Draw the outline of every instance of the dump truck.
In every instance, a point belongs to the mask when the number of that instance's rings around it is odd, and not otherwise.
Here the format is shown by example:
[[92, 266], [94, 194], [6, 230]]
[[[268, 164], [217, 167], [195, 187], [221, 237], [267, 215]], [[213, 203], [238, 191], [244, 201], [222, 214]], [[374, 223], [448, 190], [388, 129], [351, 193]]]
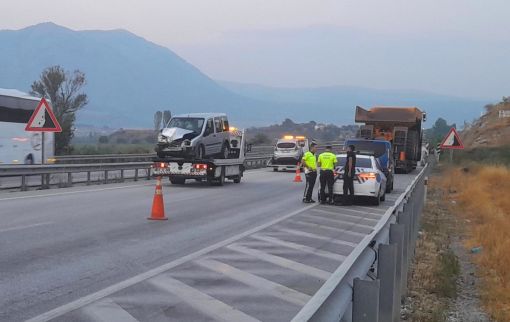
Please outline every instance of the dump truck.
[[355, 116], [356, 123], [365, 123], [360, 128], [357, 137], [370, 140], [379, 139], [385, 140], [391, 142], [392, 146], [392, 151], [395, 162], [395, 171], [399, 173], [408, 173], [415, 169], [418, 163], [421, 159], [422, 148], [422, 138], [423, 134], [422, 123], [426, 121], [426, 113], [422, 111], [417, 107], [385, 107], [381, 106], [373, 107], [367, 110], [357, 105]]

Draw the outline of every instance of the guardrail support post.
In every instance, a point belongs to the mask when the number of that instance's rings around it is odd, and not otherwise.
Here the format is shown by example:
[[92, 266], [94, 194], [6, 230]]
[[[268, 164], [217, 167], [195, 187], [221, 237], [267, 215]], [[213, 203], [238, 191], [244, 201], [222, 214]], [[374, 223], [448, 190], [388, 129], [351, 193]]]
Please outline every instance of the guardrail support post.
[[395, 245], [396, 247], [396, 272], [393, 310], [394, 310], [393, 317], [395, 322], [400, 321], [400, 315], [401, 293], [401, 286], [403, 283], [403, 268], [404, 270], [403, 255], [404, 231], [405, 227], [401, 224], [390, 224], [390, 244]]
[[134, 181], [138, 181], [138, 169], [135, 169], [134, 180]]
[[124, 182], [124, 169], [122, 169], [120, 170], [121, 182]]
[[410, 234], [411, 230], [409, 209], [408, 205], [404, 205], [404, 212], [400, 213], [398, 222], [404, 226], [404, 240], [403, 244], [402, 269], [401, 297], [403, 300], [407, 292], [407, 281], [408, 271], [410, 259], [410, 249], [411, 251], [410, 242]]
[[26, 191], [27, 189], [26, 177], [27, 176], [23, 175], [21, 177], [21, 191]]
[[108, 182], [108, 170], [105, 170], [104, 173], [104, 184], [107, 184]]
[[148, 168], [147, 171], [147, 178], [145, 179], [150, 180], [151, 178], [151, 168]]
[[67, 185], [69, 187], [73, 186], [72, 185], [72, 173], [70, 172], [68, 172]]
[[368, 281], [355, 278], [354, 280], [353, 293], [353, 301], [352, 320], [358, 322], [378, 322], [379, 320], [378, 316], [379, 308], [379, 298], [380, 280]]
[[394, 322], [394, 310], [393, 308], [395, 301], [396, 268], [397, 246], [393, 244], [389, 245], [380, 245], [378, 251], [379, 256], [377, 273], [380, 281], [379, 304], [379, 321], [386, 322]]
[[91, 176], [91, 172], [89, 171], [87, 171], [87, 183], [85, 184], [90, 185]]

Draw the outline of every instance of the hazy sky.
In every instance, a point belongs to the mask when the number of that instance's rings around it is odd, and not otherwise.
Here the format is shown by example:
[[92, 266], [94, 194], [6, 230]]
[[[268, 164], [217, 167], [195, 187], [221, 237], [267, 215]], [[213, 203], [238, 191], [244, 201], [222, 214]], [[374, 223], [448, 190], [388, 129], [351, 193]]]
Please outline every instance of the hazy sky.
[[215, 79], [258, 83], [275, 86], [304, 86], [355, 85], [382, 88], [408, 88], [462, 96], [493, 98], [510, 94], [510, 18], [510, 1], [506, 0], [218, 0], [113, 0], [91, 1], [69, 0], [0, 0], [0, 29], [18, 29], [41, 22], [50, 21], [74, 29], [126, 29], [149, 40], [172, 49]]

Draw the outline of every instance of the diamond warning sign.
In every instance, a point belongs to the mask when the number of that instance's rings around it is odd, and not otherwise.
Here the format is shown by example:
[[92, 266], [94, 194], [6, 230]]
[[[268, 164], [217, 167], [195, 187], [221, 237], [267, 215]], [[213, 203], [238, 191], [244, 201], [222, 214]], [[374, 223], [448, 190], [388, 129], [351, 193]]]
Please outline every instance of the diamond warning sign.
[[62, 129], [48, 103], [45, 98], [42, 98], [37, 107], [34, 111], [29, 121], [26, 126], [25, 131], [47, 132], [62, 132]]
[[455, 128], [451, 128], [449, 132], [445, 137], [440, 147], [443, 149], [464, 149], [464, 147], [457, 132]]

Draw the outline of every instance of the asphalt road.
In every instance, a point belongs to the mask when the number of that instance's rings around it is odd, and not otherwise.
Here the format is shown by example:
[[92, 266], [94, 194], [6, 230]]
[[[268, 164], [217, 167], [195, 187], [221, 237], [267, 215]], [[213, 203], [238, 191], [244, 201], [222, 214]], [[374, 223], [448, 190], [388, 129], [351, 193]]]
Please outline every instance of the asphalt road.
[[[284, 312], [290, 316], [306, 301], [349, 252], [350, 247], [362, 238], [409, 183], [415, 175], [398, 175], [396, 181], [396, 189], [378, 209], [371, 210], [362, 206], [356, 206], [343, 212], [344, 219], [338, 224], [327, 217], [328, 212], [339, 212], [340, 207], [318, 206], [313, 208], [300, 202], [304, 185], [293, 183], [292, 173], [274, 173], [265, 169], [246, 172], [241, 184], [228, 183], [223, 187], [212, 187], [196, 183], [180, 186], [164, 185], [165, 210], [169, 219], [166, 223], [145, 220], [150, 210], [155, 183], [145, 181], [112, 185], [0, 194], [0, 321], [22, 321], [84, 297], [180, 259], [258, 226], [283, 218], [280, 229], [261, 230], [247, 240], [227, 245], [229, 250], [250, 258], [257, 257], [267, 263], [260, 270], [291, 263], [304, 262], [301, 273], [315, 276], [298, 292], [292, 293], [292, 285], [287, 285], [293, 302]], [[171, 313], [178, 319], [207, 320], [211, 313], [224, 312], [226, 299], [212, 306], [213, 311], [197, 312], [190, 310], [200, 304], [192, 300], [205, 294], [190, 286], [189, 279], [198, 276], [211, 276], [209, 281], [218, 281], [218, 272], [237, 266], [237, 282], [230, 282], [228, 290], [242, 292], [238, 285], [241, 278], [245, 283], [267, 283], [250, 274], [247, 282], [243, 267], [236, 264], [239, 258], [219, 248], [214, 258], [208, 257], [198, 258], [195, 267], [178, 266], [172, 276], [160, 275], [149, 281], [158, 287], [158, 302], [177, 288], [180, 301], [171, 300], [172, 306], [178, 303], [187, 303]], [[295, 253], [292, 262], [281, 262], [281, 257], [287, 254], [280, 249], [266, 257], [271, 251], [265, 243], [276, 244], [286, 249], [302, 245], [302, 241], [285, 238], [281, 233], [294, 233], [305, 226], [329, 226], [336, 231], [337, 244], [343, 243], [348, 246], [323, 251], [321, 258], [301, 258]], [[110, 321], [122, 310], [110, 310], [120, 305], [110, 298], [99, 298], [99, 302], [93, 303], [74, 315], [61, 317], [61, 321], [80, 320], [101, 320], [105, 313]], [[122, 295], [132, 306], [134, 297], [143, 304], [141, 309], [135, 309], [138, 320], [156, 321], [168, 318], [165, 314], [158, 317], [146, 310], [148, 302], [146, 285], [135, 284], [123, 291]], [[230, 317], [234, 319], [249, 320], [250, 315], [235, 310]], [[246, 311], [265, 311], [262, 301], [256, 308], [250, 307]], [[256, 319], [273, 321], [275, 316], [261, 315]], [[367, 212], [365, 216], [353, 223], [348, 220]], [[327, 245], [321, 243], [312, 249], [327, 249]], [[287, 299], [266, 304], [282, 305]], [[127, 319], [121, 314], [119, 322]], [[321, 269], [309, 270], [314, 265]], [[293, 222], [295, 215], [302, 217]], [[311, 249], [300, 247], [309, 253]], [[211, 301], [206, 294], [205, 301]], [[279, 270], [278, 275], [286, 275]]]

